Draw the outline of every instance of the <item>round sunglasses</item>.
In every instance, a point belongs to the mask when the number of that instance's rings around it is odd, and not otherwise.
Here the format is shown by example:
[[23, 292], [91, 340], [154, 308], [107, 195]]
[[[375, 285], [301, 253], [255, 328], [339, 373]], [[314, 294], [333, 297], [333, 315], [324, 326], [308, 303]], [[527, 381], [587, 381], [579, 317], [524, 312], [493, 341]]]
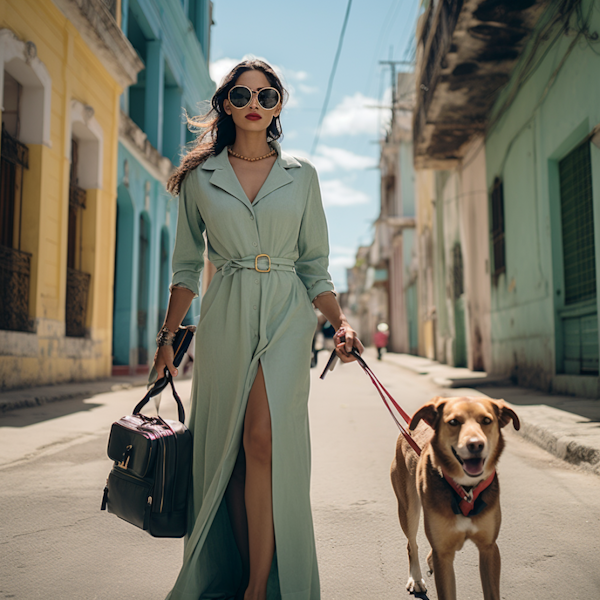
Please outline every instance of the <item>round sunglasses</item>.
[[280, 94], [277, 89], [270, 87], [263, 88], [259, 91], [255, 92], [246, 86], [242, 85], [236, 85], [229, 91], [228, 98], [232, 106], [238, 109], [244, 109], [251, 101], [253, 94], [256, 93], [259, 105], [266, 110], [274, 110], [280, 101]]

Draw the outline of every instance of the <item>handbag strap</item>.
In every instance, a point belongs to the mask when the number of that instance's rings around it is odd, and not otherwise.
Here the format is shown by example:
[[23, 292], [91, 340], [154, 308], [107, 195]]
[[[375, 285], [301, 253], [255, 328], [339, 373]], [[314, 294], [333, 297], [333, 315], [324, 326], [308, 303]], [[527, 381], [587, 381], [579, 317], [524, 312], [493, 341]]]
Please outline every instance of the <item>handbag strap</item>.
[[143, 407], [148, 403], [150, 399], [163, 391], [169, 383], [171, 387], [173, 396], [177, 404], [178, 410], [178, 418], [181, 423], [185, 423], [185, 411], [181, 400], [175, 388], [171, 373], [165, 367], [165, 376], [162, 378], [157, 380], [153, 386], [148, 390], [146, 394], [133, 410], [133, 414], [139, 414]]
[[[352, 348], [351, 354], [355, 357], [357, 361], [363, 370], [369, 377], [377, 390], [386, 407], [401, 433], [408, 443], [420, 457], [421, 449], [412, 437], [409, 431], [401, 424], [390, 405], [390, 402], [407, 424], [410, 424], [411, 418], [396, 401], [379, 380], [363, 358], [358, 352], [356, 348]], [[333, 350], [330, 360], [321, 377], [324, 378], [331, 362], [337, 350]]]

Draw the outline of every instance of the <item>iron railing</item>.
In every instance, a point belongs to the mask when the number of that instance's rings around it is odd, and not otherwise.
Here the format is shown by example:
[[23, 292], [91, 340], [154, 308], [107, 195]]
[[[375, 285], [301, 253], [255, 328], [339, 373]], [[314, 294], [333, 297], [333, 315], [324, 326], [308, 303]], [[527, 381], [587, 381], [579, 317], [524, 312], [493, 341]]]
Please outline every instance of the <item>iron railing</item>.
[[72, 268], [67, 268], [66, 314], [65, 319], [66, 335], [70, 337], [84, 337], [86, 332], [86, 323], [87, 305], [91, 275]]
[[0, 246], [0, 329], [4, 330], [31, 331], [28, 315], [29, 289], [31, 254], [4, 246]]
[[29, 154], [28, 147], [24, 144], [11, 136], [5, 129], [3, 125], [2, 130], [2, 139], [1, 143], [2, 145], [1, 152], [2, 158], [14, 164], [16, 164], [28, 169], [28, 162]]

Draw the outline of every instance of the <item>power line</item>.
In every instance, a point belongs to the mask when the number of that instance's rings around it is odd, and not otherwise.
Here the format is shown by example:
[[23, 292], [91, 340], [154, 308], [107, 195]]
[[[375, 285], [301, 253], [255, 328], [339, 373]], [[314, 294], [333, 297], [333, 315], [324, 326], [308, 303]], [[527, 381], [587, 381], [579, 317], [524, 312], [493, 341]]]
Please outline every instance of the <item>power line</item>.
[[340, 35], [337, 49], [329, 80], [325, 98], [311, 151], [311, 158], [314, 154], [319, 140], [323, 122], [327, 109], [332, 89], [333, 82], [343, 43], [344, 37], [352, 3], [352, 0], [348, 0], [348, 3], [342, 28]]

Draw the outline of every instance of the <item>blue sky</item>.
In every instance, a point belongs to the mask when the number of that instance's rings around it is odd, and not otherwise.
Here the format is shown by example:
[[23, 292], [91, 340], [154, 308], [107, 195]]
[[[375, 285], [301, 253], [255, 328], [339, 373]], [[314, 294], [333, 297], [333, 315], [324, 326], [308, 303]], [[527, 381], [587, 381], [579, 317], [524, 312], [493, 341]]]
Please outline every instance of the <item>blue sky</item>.
[[[379, 211], [378, 138], [390, 111], [367, 107], [390, 103], [390, 72], [379, 66], [378, 61], [388, 59], [392, 46], [394, 59], [403, 59], [413, 37], [419, 0], [353, 0], [351, 11], [331, 96], [318, 147], [312, 159], [318, 170], [330, 234], [330, 270], [337, 289], [346, 290], [346, 267], [352, 266], [357, 246], [371, 243], [374, 223]], [[282, 113], [283, 148], [293, 154], [309, 157], [326, 91], [348, 0], [306, 0], [298, 2], [215, 0], [211, 48], [211, 74], [216, 81], [245, 56], [252, 55], [265, 59], [280, 72], [290, 93], [290, 100]]]

